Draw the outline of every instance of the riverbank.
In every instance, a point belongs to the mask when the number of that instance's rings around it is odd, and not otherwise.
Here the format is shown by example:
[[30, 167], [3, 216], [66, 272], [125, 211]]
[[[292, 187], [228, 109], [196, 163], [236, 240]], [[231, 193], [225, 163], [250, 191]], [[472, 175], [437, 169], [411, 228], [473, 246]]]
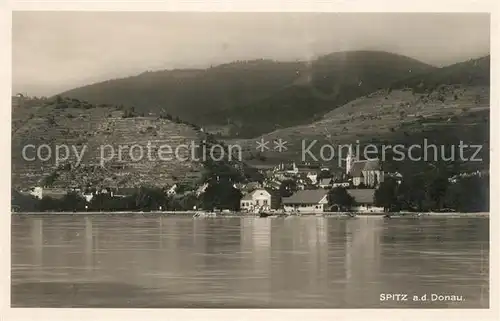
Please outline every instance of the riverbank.
[[[101, 211], [86, 211], [68, 212], [70, 211], [62, 212], [57, 212], [12, 212], [12, 215], [90, 215], [94, 215], [111, 216], [115, 215], [122, 216], [127, 215], [134, 216], [132, 215], [151, 216], [192, 216], [195, 214], [201, 212], [191, 211], [156, 211], [142, 212], [120, 211], [107, 212]], [[229, 213], [218, 214], [219, 215], [236, 215]]]
[[[203, 213], [205, 212], [191, 211], [161, 211], [139, 212], [122, 211], [110, 212], [84, 211], [86, 212], [13, 212], [10, 214], [21, 216], [25, 215], [28, 216], [63, 216], [61, 215], [70, 216], [76, 215], [91, 216], [180, 216], [191, 217], [198, 213]], [[408, 212], [400, 212], [398, 213], [390, 213], [391, 218], [422, 217], [445, 217], [449, 218], [460, 217], [489, 217], [489, 213], [463, 213], [449, 212], [445, 213], [435, 212], [420, 213]], [[229, 212], [227, 213], [217, 213], [215, 217], [254, 217], [259, 214], [239, 212]], [[302, 214], [299, 216], [315, 217], [334, 217], [345, 216], [350, 213], [329, 212], [323, 213]], [[379, 217], [387, 215], [389, 213], [351, 213], [361, 217]], [[296, 216], [294, 213], [290, 216]], [[275, 213], [279, 215], [283, 213]]]

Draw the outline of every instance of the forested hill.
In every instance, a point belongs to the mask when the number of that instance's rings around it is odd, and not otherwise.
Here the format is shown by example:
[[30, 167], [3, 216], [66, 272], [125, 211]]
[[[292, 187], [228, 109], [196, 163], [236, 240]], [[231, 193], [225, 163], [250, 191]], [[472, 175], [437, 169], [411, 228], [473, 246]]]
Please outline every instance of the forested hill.
[[385, 52], [369, 51], [352, 51], [329, 54], [313, 61], [281, 62], [266, 60], [242, 61], [221, 65], [205, 69], [146, 72], [137, 76], [121, 79], [111, 80], [78, 88], [62, 93], [61, 96], [75, 98], [97, 104], [123, 105], [127, 107], [134, 106], [136, 111], [146, 113], [168, 113], [201, 126], [225, 126], [234, 137], [251, 137], [280, 128], [311, 122], [327, 112], [355, 98], [388, 86], [396, 81], [427, 72], [432, 71], [433, 67], [408, 57]]
[[[483, 161], [479, 162], [468, 162], [468, 166], [483, 170], [489, 168], [490, 102], [490, 85], [489, 56], [472, 60], [446, 67], [396, 83], [384, 90], [379, 90], [351, 101], [332, 110], [316, 121], [307, 124], [280, 129], [256, 138], [235, 140], [250, 152], [255, 153], [255, 141], [262, 139], [272, 142], [281, 139], [287, 142], [287, 152], [276, 153], [272, 149], [263, 155], [270, 162], [272, 158], [279, 158], [273, 162], [292, 159], [300, 160], [302, 147], [300, 142], [318, 140], [317, 147], [327, 144], [335, 146], [342, 144], [354, 144], [358, 141], [365, 143], [409, 146], [413, 144], [422, 144], [425, 138], [430, 144], [441, 145], [448, 152], [454, 146], [459, 146], [461, 141], [467, 144], [482, 146], [480, 157]], [[315, 153], [320, 153], [316, 148]]]

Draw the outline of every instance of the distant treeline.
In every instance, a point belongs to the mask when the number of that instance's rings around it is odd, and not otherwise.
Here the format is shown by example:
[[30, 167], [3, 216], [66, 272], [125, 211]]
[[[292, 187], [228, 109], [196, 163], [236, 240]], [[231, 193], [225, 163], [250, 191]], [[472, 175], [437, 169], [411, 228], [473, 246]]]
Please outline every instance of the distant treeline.
[[151, 187], [141, 187], [133, 195], [122, 197], [112, 196], [107, 193], [95, 194], [89, 203], [80, 193], [70, 191], [61, 198], [55, 198], [46, 196], [40, 199], [30, 195], [22, 194], [16, 191], [12, 192], [12, 205], [17, 211], [30, 212], [62, 211], [63, 212], [86, 211], [154, 211], [162, 210], [173, 211], [184, 211], [203, 208], [207, 210], [222, 209], [238, 210], [241, 193], [231, 185], [222, 183], [209, 186], [205, 192], [199, 197], [194, 193], [186, 193], [182, 195], [168, 196], [163, 189]]
[[[96, 194], [89, 203], [79, 194], [75, 192], [69, 192], [61, 198], [44, 197], [40, 200], [30, 195], [22, 194], [16, 191], [12, 191], [12, 205], [19, 211], [27, 212], [34, 211], [68, 211], [155, 211], [159, 210], [176, 211], [184, 211], [196, 209], [203, 209], [207, 210], [222, 209], [238, 210], [242, 194], [227, 177], [213, 179], [202, 195], [198, 196], [194, 193], [184, 193], [180, 195], [169, 196], [164, 189], [152, 187], [141, 187], [132, 195], [124, 197], [118, 197], [107, 194]], [[448, 177], [439, 174], [429, 177], [430, 173], [422, 173], [407, 178], [399, 184], [394, 180], [390, 179], [383, 182], [375, 192], [375, 205], [382, 207], [387, 211], [435, 211], [452, 210], [458, 212], [489, 212], [489, 175], [461, 177], [450, 181]], [[344, 188], [334, 188], [329, 193], [329, 203], [348, 208], [354, 204], [354, 199], [348, 194]], [[278, 192], [281, 197], [289, 196], [297, 189], [293, 181], [284, 181]]]
[[450, 181], [449, 178], [441, 173], [420, 173], [406, 178], [399, 184], [394, 180], [390, 179], [383, 182], [375, 192], [375, 205], [383, 207], [387, 211], [399, 211], [403, 210], [414, 211], [445, 211], [452, 210], [458, 212], [489, 212], [489, 175], [461, 177]]

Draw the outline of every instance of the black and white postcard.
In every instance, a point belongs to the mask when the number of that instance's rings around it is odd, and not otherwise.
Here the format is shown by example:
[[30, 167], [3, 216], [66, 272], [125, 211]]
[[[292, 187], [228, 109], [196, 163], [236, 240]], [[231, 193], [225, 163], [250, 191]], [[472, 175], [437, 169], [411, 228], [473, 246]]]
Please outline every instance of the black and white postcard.
[[96, 4], [57, 5], [12, 4], [7, 20], [10, 68], [2, 86], [5, 129], [4, 197], [8, 203], [4, 209], [6, 283], [10, 321], [18, 312], [34, 318], [49, 312], [56, 318], [85, 317], [92, 311], [102, 318], [108, 309], [133, 309], [134, 320], [154, 310], [161, 318], [184, 313], [231, 313], [233, 320], [276, 317], [332, 319], [335, 312], [364, 311], [370, 319], [397, 310], [410, 318], [423, 310], [439, 313], [454, 312], [454, 318], [472, 310], [482, 320], [498, 316], [493, 281], [495, 218], [493, 119], [495, 105], [494, 66], [495, 5], [486, 1], [458, 1], [453, 12], [440, 4], [426, 10], [390, 8], [387, 2], [363, 4], [356, 10], [305, 6], [303, 10], [273, 7], [268, 11], [232, 7], [210, 10], [164, 8], [112, 5], [105, 9]]

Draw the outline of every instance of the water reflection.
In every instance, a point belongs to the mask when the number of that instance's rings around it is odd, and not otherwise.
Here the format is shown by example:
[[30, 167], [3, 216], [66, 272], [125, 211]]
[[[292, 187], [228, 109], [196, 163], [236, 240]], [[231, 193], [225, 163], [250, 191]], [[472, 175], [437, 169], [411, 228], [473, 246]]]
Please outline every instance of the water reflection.
[[[272, 218], [197, 219], [173, 217], [152, 217], [132, 216], [122, 217], [62, 216], [28, 217], [15, 216], [12, 220], [12, 306], [151, 307], [272, 307], [278, 308], [375, 307], [458, 307], [471, 308], [488, 306], [489, 227], [487, 219], [418, 219], [386, 221], [380, 218], [362, 217], [351, 219], [307, 217]], [[410, 302], [379, 302], [380, 293], [446, 293], [466, 296], [467, 300], [459, 303], [439, 302], [425, 304]]]

